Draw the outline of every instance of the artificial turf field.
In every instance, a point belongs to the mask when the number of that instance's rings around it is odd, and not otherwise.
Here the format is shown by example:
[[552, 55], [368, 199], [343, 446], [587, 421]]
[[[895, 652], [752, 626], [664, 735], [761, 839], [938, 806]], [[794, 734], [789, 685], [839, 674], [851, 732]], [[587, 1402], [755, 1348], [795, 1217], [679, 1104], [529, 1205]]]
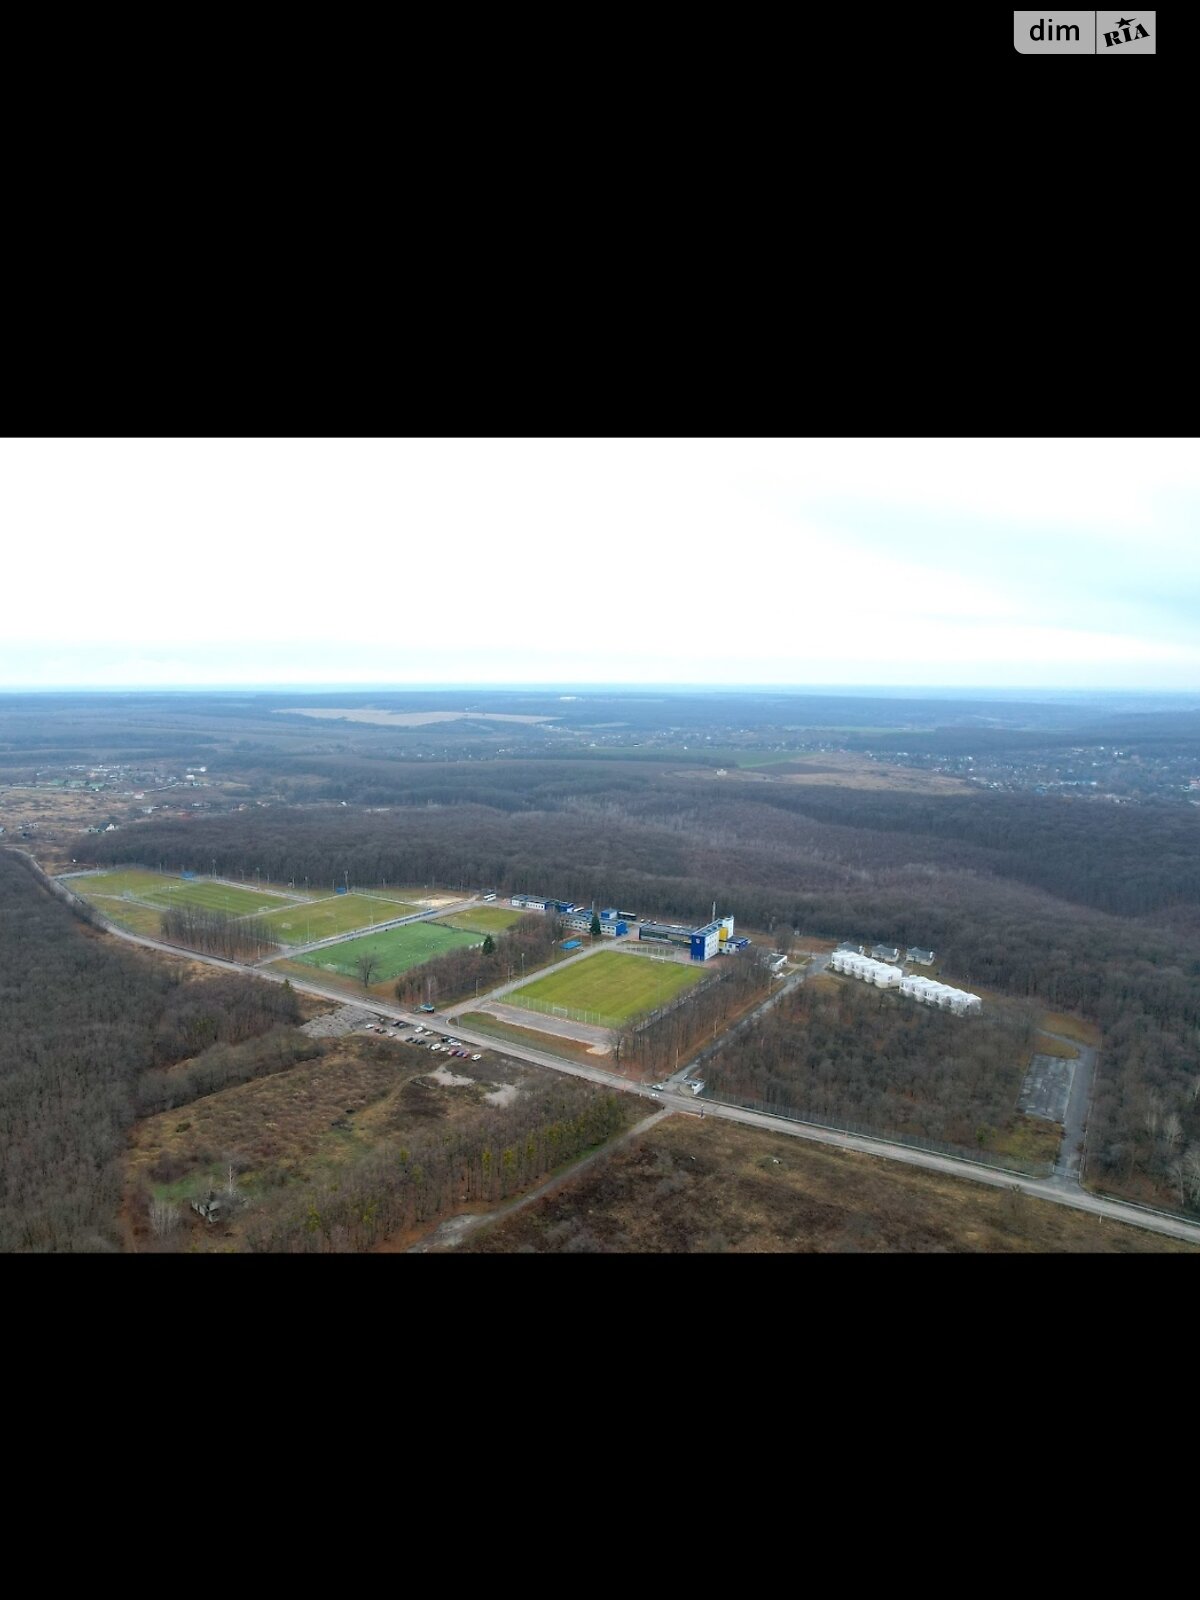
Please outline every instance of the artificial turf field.
[[564, 1008], [564, 1014], [576, 1011], [592, 1014], [604, 1026], [618, 1026], [660, 1005], [706, 976], [703, 964], [690, 965], [615, 951], [602, 951], [505, 994], [504, 1003], [554, 1015], [555, 1006]]
[[374, 955], [379, 959], [371, 979], [373, 985], [390, 981], [405, 971], [453, 948], [480, 944], [479, 933], [464, 932], [428, 922], [419, 922], [353, 939], [296, 957], [296, 961], [320, 970], [333, 971], [351, 977], [358, 977], [357, 961], [364, 955]]

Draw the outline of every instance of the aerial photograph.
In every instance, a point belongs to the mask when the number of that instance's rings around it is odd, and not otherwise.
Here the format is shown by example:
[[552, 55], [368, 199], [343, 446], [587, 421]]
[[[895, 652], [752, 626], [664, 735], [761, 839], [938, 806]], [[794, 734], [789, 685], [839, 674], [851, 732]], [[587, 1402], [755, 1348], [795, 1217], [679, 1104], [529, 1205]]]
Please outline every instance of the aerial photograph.
[[0, 640], [0, 1250], [7, 1254], [1072, 1255], [1200, 1252], [1200, 446], [1174, 438], [9, 438], [0, 442], [5, 624]]

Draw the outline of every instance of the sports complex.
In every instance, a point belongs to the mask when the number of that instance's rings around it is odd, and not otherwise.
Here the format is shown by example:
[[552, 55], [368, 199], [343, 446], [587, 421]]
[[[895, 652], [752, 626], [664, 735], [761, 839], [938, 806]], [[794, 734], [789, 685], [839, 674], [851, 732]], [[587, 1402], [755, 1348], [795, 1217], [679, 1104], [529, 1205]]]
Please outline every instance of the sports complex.
[[619, 1027], [638, 1016], [658, 1008], [704, 979], [704, 971], [676, 961], [652, 959], [630, 952], [605, 949], [523, 985], [505, 995], [505, 1003], [547, 1015], [593, 1023], [603, 1027]]
[[[500, 936], [534, 908], [561, 915], [560, 903], [515, 896], [509, 906], [474, 901], [456, 904], [453, 896], [412, 887], [298, 889], [292, 884], [234, 882], [184, 871], [169, 873], [138, 866], [63, 875], [71, 890], [111, 921], [145, 937], [160, 938], [162, 913], [175, 906], [190, 906], [221, 914], [262, 934], [270, 942], [260, 964], [282, 963], [275, 971], [314, 978], [326, 974], [336, 985], [361, 993], [364, 986], [380, 996], [398, 977], [452, 950], [479, 946], [487, 936]], [[643, 1016], [680, 1001], [705, 979], [707, 957], [733, 944], [733, 918], [717, 919], [701, 928], [642, 921], [637, 942], [624, 939], [626, 913], [601, 912], [605, 943], [517, 983], [499, 986], [504, 1005], [529, 1014], [529, 1025], [554, 1034], [554, 1019], [592, 1025], [598, 1040]], [[571, 932], [592, 916], [572, 906]], [[564, 942], [563, 957], [584, 941], [574, 938]], [[476, 994], [474, 1004], [486, 1004], [486, 995]]]

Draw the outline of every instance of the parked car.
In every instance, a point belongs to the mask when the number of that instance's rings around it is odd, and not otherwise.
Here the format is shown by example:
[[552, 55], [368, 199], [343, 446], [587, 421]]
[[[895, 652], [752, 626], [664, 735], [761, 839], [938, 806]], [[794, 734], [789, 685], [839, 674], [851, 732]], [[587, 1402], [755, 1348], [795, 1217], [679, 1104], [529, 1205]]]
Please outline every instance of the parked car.
[[473, 1061], [477, 1062], [481, 1060], [483, 1056], [479, 1053], [477, 1053], [472, 1056]]

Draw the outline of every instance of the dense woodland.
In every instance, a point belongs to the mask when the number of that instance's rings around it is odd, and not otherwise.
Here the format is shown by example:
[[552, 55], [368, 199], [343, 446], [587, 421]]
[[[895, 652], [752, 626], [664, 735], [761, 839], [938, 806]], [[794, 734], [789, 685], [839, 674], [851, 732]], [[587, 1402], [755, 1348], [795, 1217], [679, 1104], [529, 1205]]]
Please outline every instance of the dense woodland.
[[720, 1046], [704, 1067], [705, 1080], [713, 1095], [813, 1121], [869, 1128], [880, 1133], [932, 1140], [972, 1154], [987, 1141], [988, 1133], [1009, 1122], [1032, 1046], [1033, 1022], [1027, 1011], [1000, 1014], [995, 1007], [977, 1017], [957, 1018], [867, 986], [847, 984], [801, 985], [776, 1006]]
[[[272, 878], [537, 891], [681, 920], [707, 918], [714, 900], [749, 930], [933, 946], [946, 982], [996, 991], [1094, 1019], [1105, 1034], [1086, 1157], [1090, 1181], [1149, 1203], [1192, 1207], [1184, 1167], [1200, 1148], [1200, 810], [1185, 803], [1110, 806], [1033, 793], [926, 794], [806, 783], [787, 766], [739, 773], [737, 755], [827, 748], [894, 753], [916, 760], [955, 753], [1019, 758], [1102, 738], [1139, 757], [1200, 755], [1200, 716], [1186, 698], [1064, 697], [1061, 704], [847, 697], [620, 691], [577, 696], [449, 690], [398, 694], [0, 696], [0, 780], [31, 781], [52, 762], [208, 763], [210, 773], [236, 781], [187, 820], [149, 818], [79, 842], [97, 864], [142, 862]], [[320, 704], [471, 709], [472, 718], [430, 729], [318, 721], [295, 713]], [[469, 994], [476, 975], [465, 964], [437, 979]], [[553, 717], [544, 725], [488, 723], [488, 712]], [[56, 1011], [42, 1016], [49, 1036], [66, 1037]], [[113, 1065], [120, 1085], [139, 1069]]]
[[101, 1251], [119, 1248], [120, 1156], [139, 1107], [139, 1089], [151, 1070], [216, 1044], [235, 1044], [298, 1017], [296, 1000], [289, 988], [234, 974], [191, 980], [178, 965], [146, 956], [88, 929], [42, 884], [22, 856], [0, 850], [0, 1132], [0, 1250]]
[[1158, 1204], [1179, 1205], [1178, 1162], [1200, 1139], [1200, 898], [1196, 886], [1200, 823], [1195, 809], [1103, 808], [1047, 795], [914, 796], [710, 776], [613, 760], [418, 764], [380, 761], [376, 799], [385, 810], [320, 805], [147, 825], [97, 838], [90, 846], [98, 863], [180, 861], [203, 870], [214, 857], [218, 871], [331, 881], [411, 883], [543, 892], [661, 917], [708, 918], [713, 901], [753, 929], [793, 927], [810, 936], [928, 945], [937, 951], [946, 982], [984, 986], [1093, 1019], [1106, 1031], [1087, 1157], [1089, 1178], [1107, 1188]]

